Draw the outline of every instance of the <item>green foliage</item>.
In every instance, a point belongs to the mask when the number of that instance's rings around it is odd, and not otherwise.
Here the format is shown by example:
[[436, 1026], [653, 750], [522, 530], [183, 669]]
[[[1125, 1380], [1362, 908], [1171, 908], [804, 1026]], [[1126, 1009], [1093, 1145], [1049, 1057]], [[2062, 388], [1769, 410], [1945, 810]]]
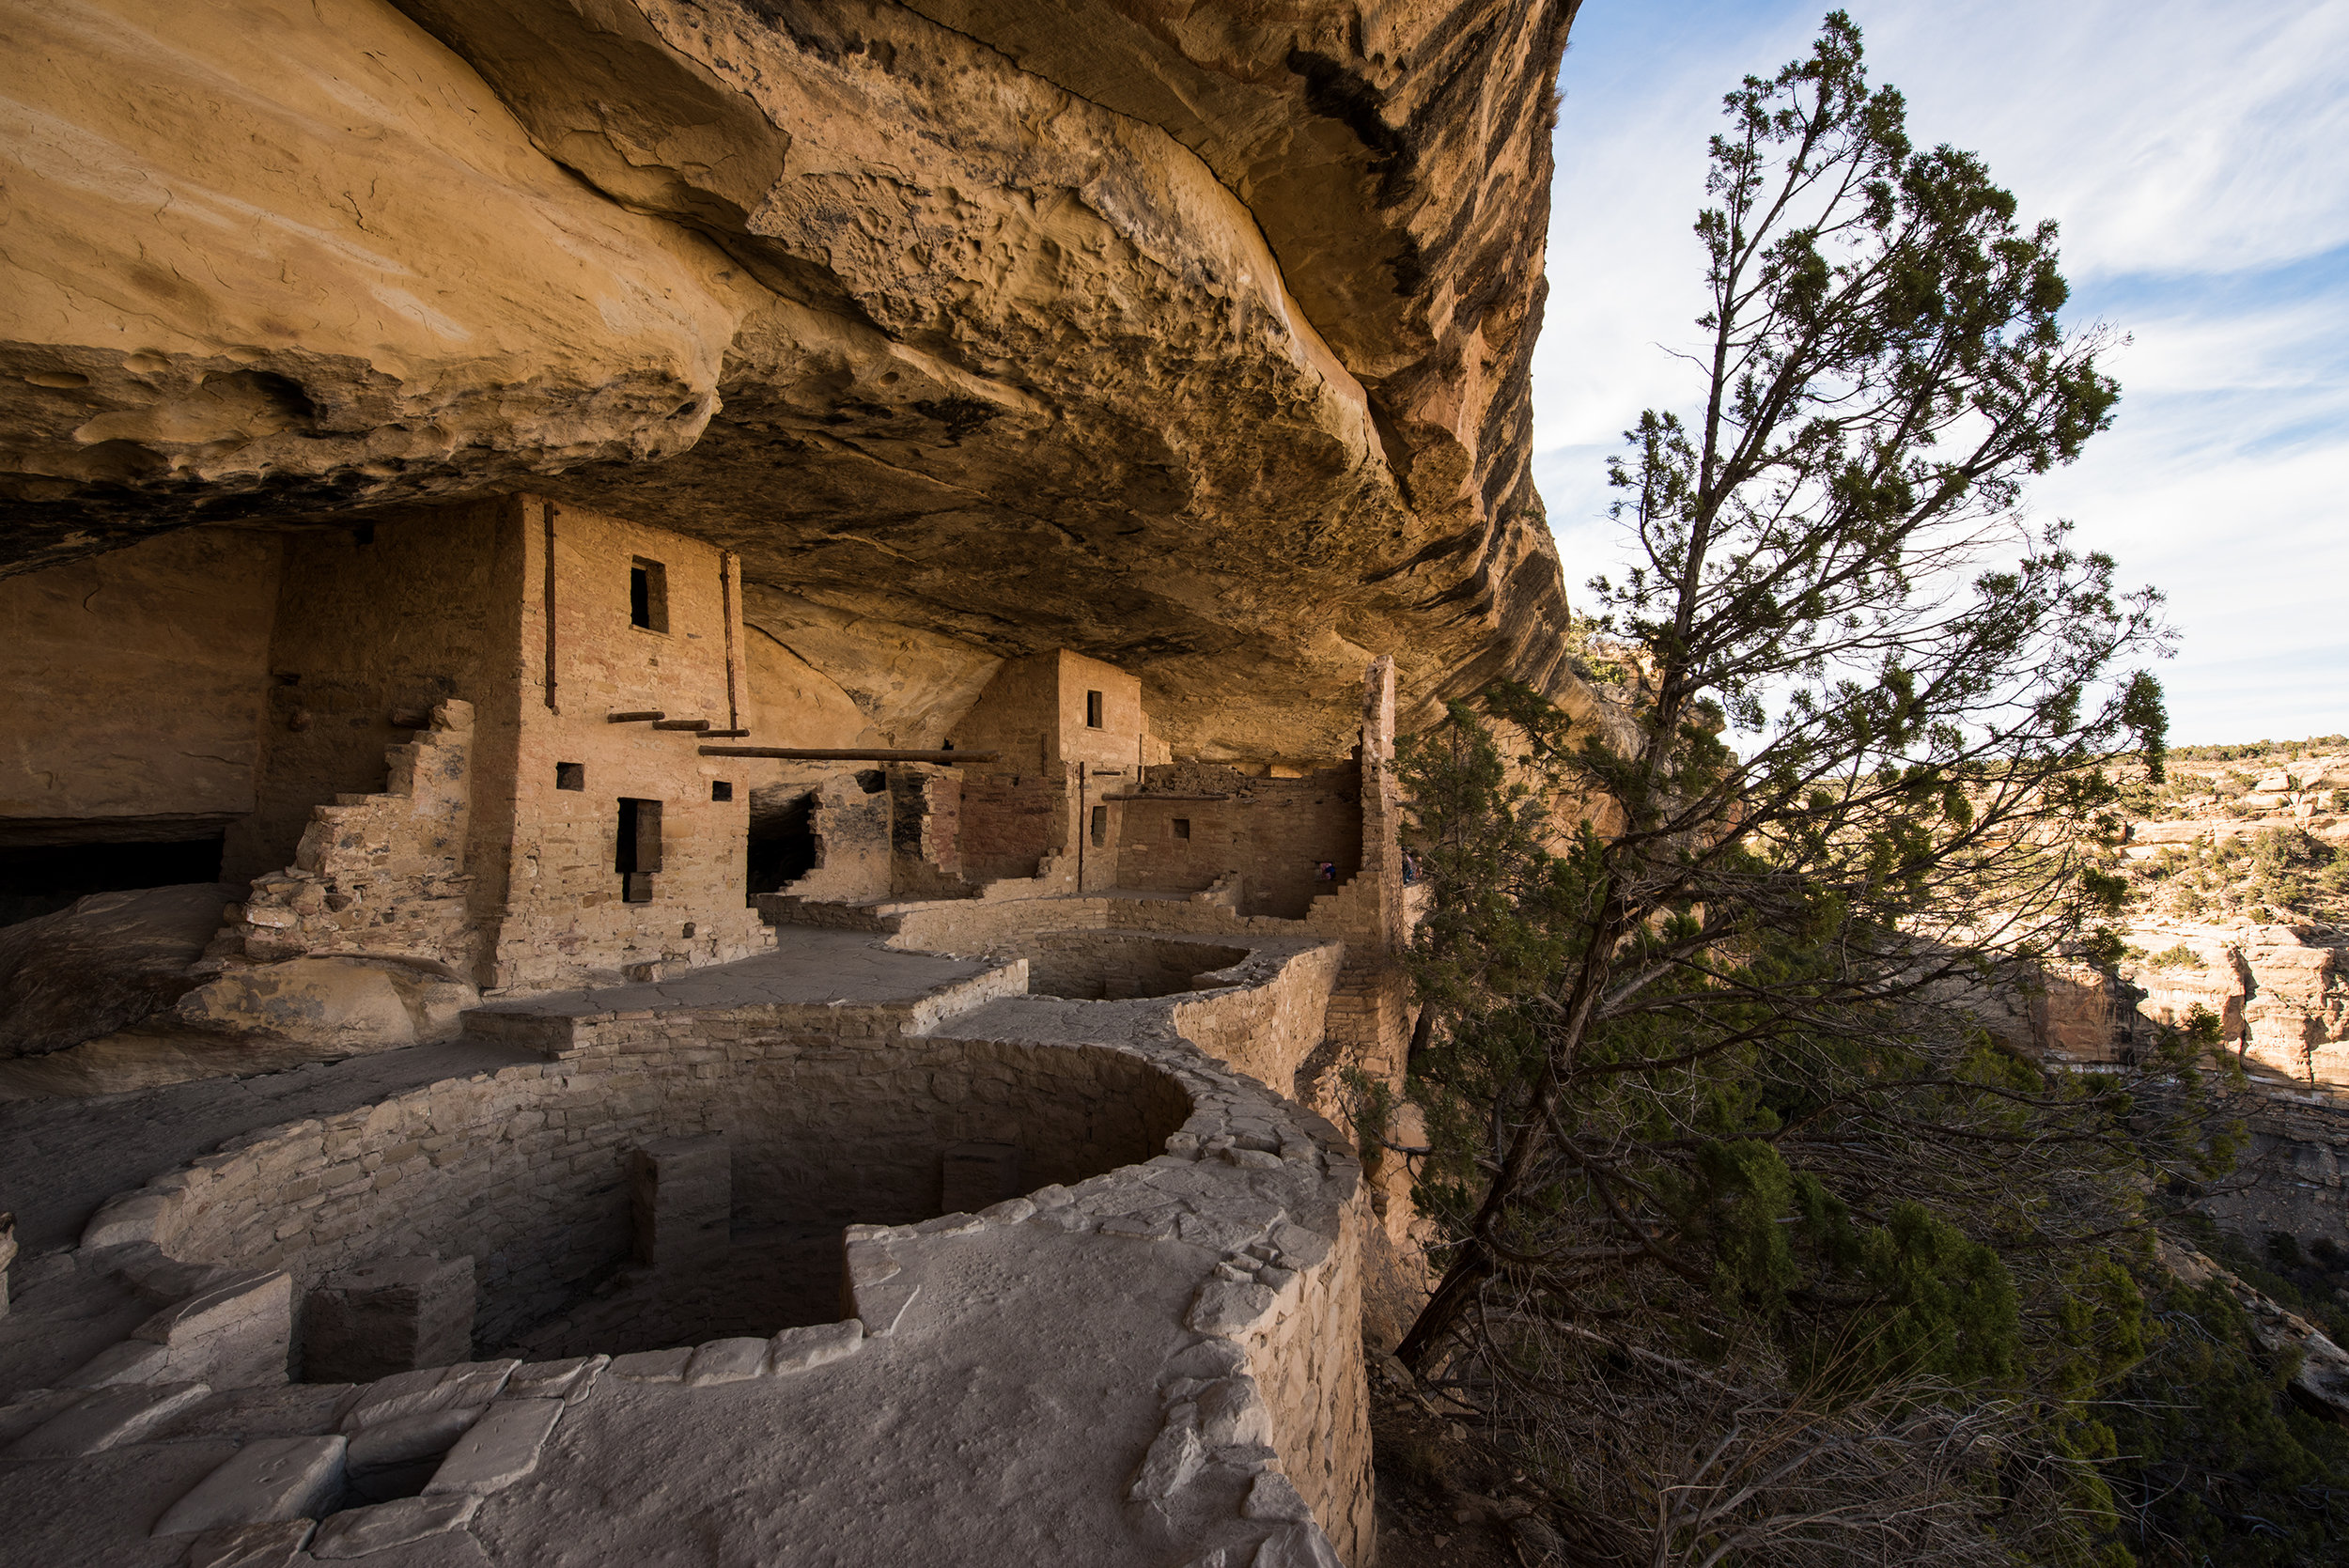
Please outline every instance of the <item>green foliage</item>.
[[[1781, 1401], [1797, 1427], [1904, 1409], [1947, 1423], [2022, 1411], [1999, 1441], [2036, 1480], [1928, 1463], [1926, 1516], [1973, 1520], [1946, 1540], [1961, 1558], [1994, 1514], [2002, 1542], [2049, 1562], [2097, 1560], [2082, 1524], [2110, 1501], [2086, 1463], [2110, 1441], [2082, 1403], [2143, 1351], [2139, 1263], [2148, 1174], [2200, 1175], [2217, 1145], [2200, 1137], [2201, 1027], [2169, 1032], [2132, 1065], [2095, 1075], [2044, 1075], [1983, 1024], [2049, 959], [2115, 961], [2129, 880], [2112, 868], [2123, 821], [2118, 765], [2160, 783], [2168, 721], [2147, 661], [2167, 645], [2153, 592], [2123, 593], [2111, 560], [2020, 520], [2022, 489], [2107, 426], [2118, 389], [2098, 365], [2104, 335], [2067, 334], [2053, 225], [2030, 225], [1971, 154], [1911, 145], [1899, 93], [1867, 83], [1857, 27], [1835, 12], [1809, 55], [1729, 95], [1697, 232], [1707, 252], [1707, 376], [1689, 413], [1645, 411], [1610, 471], [1635, 565], [1592, 589], [1630, 678], [1610, 725], [1579, 730], [1523, 686], [1497, 686], [1404, 749], [1398, 761], [1430, 908], [1409, 955], [1423, 1014], [1407, 1084], [1431, 1128], [1420, 1199], [1443, 1235], [1444, 1281], [1398, 1353], [1511, 1409], [1605, 1402], [1555, 1366], [1566, 1343], [1742, 1400]], [[1726, 1529], [1689, 1498], [1657, 1500], [1666, 1544]], [[1875, 1447], [1849, 1483], [1890, 1486], [1907, 1464]], [[1783, 1535], [1827, 1553], [1836, 1527]], [[2026, 540], [2016, 560], [1985, 555], [1991, 538]]]
[[2330, 893], [2341, 886], [2341, 877], [2326, 875], [2333, 870], [2339, 855], [2334, 848], [2300, 828], [2261, 829], [2251, 839], [2248, 884], [2252, 894], [2263, 903], [2293, 908], [2308, 908], [2322, 892]]
[[2201, 761], [2262, 760], [2273, 755], [2327, 753], [2349, 750], [2349, 736], [2332, 734], [2310, 737], [2302, 741], [2279, 743], [2264, 739], [2245, 743], [2184, 746], [2172, 748], [2170, 754], [2180, 760]]
[[2289, 1568], [2300, 1564], [2349, 1564], [2349, 1433], [2299, 1408], [2284, 1390], [2297, 1359], [2263, 1351], [2247, 1315], [2220, 1281], [2198, 1289], [2173, 1284], [2159, 1300], [2154, 1351], [2098, 1409], [2113, 1434], [2118, 1455], [2106, 1469], [2119, 1502], [2119, 1536], [2148, 1568]]

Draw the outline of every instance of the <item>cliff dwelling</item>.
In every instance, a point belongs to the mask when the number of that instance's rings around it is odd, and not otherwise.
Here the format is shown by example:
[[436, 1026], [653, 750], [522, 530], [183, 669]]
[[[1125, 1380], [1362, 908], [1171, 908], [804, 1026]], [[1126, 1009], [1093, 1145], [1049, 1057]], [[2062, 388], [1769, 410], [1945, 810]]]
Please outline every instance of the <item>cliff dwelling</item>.
[[1201, 13], [1188, 33], [1080, 5], [1064, 19], [964, 8], [336, 1], [307, 9], [71, 0], [10, 23], [12, 228], [0, 351], [0, 682], [10, 693], [0, 807], [0, 1480], [13, 1547], [59, 1565], [1008, 1561], [1369, 1568], [1375, 1557], [1363, 1283], [1411, 1277], [1408, 1177], [1355, 1148], [1349, 1083], [1399, 1083], [1413, 1015], [1398, 958], [1421, 903], [1399, 849], [1396, 737], [1501, 675], [1583, 700], [1552, 643], [1565, 602], [1525, 458], [1549, 152], [1543, 120], [1571, 8], [1487, 5], [1479, 16]]

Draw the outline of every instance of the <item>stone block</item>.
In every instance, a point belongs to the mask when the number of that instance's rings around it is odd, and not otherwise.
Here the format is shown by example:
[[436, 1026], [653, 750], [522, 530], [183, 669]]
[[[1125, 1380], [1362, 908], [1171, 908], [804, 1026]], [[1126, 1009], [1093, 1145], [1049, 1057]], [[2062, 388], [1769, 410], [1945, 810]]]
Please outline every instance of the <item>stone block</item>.
[[132, 1331], [132, 1338], [164, 1345], [168, 1351], [163, 1375], [176, 1381], [202, 1382], [222, 1389], [267, 1386], [287, 1382], [292, 1326], [291, 1279], [284, 1270], [242, 1272], [148, 1319]]
[[162, 1422], [203, 1399], [211, 1391], [200, 1382], [160, 1386], [139, 1386], [101, 1389], [86, 1394], [20, 1437], [0, 1453], [0, 1458], [22, 1460], [81, 1457], [140, 1438]]
[[522, 1365], [508, 1379], [505, 1392], [513, 1398], [561, 1398], [568, 1404], [576, 1405], [590, 1391], [598, 1375], [609, 1362], [610, 1358], [599, 1355]]
[[754, 1338], [734, 1338], [706, 1343], [694, 1350], [683, 1378], [687, 1385], [696, 1387], [747, 1380], [763, 1373], [770, 1346], [769, 1340]]
[[501, 1400], [493, 1404], [451, 1449], [423, 1490], [426, 1498], [453, 1494], [486, 1496], [522, 1479], [536, 1467], [543, 1447], [565, 1405], [560, 1399]]
[[691, 1347], [686, 1347], [636, 1353], [615, 1357], [607, 1369], [613, 1376], [625, 1380], [639, 1382], [676, 1382], [681, 1380], [694, 1352]]
[[475, 1299], [473, 1258], [465, 1256], [444, 1262], [421, 1256], [376, 1260], [325, 1278], [305, 1297], [304, 1375], [308, 1380], [365, 1382], [417, 1368], [446, 1365], [463, 1359], [470, 1353]]
[[479, 1508], [480, 1498], [468, 1493], [448, 1496], [410, 1498], [340, 1512], [323, 1521], [309, 1547], [312, 1558], [334, 1560], [351, 1559], [427, 1539], [463, 1527]]
[[371, 1386], [344, 1417], [339, 1426], [345, 1433], [417, 1414], [481, 1406], [496, 1397], [520, 1361], [509, 1359], [422, 1369], [382, 1379]]
[[1275, 1302], [1274, 1293], [1261, 1284], [1212, 1280], [1201, 1286], [1186, 1319], [1187, 1327], [1198, 1333], [1230, 1337], [1245, 1332], [1271, 1310]]
[[306, 1517], [285, 1521], [234, 1526], [202, 1532], [190, 1545], [185, 1568], [289, 1568], [316, 1530], [316, 1521]]
[[140, 1191], [111, 1198], [85, 1227], [80, 1245], [88, 1251], [136, 1242], [153, 1242], [169, 1212], [169, 1203], [162, 1194]]
[[89, 1389], [162, 1381], [170, 1354], [166, 1345], [140, 1340], [125, 1340], [108, 1347], [66, 1380], [69, 1387]]
[[1310, 1511], [1286, 1476], [1277, 1471], [1266, 1470], [1257, 1475], [1242, 1506], [1243, 1517], [1311, 1523]]
[[631, 1151], [629, 1161], [636, 1261], [661, 1269], [690, 1269], [708, 1266], [722, 1261], [728, 1251], [731, 1200], [730, 1149], [723, 1134], [649, 1141]]
[[4, 1451], [18, 1439], [79, 1402], [86, 1394], [86, 1389], [25, 1389], [0, 1408], [0, 1451]]
[[314, 1517], [329, 1511], [340, 1498], [345, 1478], [346, 1440], [340, 1436], [260, 1438], [249, 1442], [166, 1511], [152, 1530], [155, 1535], [189, 1534], [243, 1525], [279, 1523]]
[[772, 1337], [768, 1363], [769, 1374], [779, 1375], [809, 1369], [846, 1358], [856, 1351], [863, 1337], [863, 1325], [854, 1318], [840, 1323], [787, 1329]]

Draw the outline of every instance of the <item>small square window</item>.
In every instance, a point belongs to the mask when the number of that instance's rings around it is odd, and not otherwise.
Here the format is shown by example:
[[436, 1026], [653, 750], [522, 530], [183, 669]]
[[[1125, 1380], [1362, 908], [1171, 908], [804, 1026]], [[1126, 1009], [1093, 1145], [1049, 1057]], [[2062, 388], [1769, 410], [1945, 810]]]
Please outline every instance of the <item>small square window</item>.
[[630, 625], [662, 634], [669, 630], [665, 586], [665, 567], [661, 563], [645, 558], [632, 558], [630, 576]]
[[734, 787], [731, 782], [723, 781], [713, 781], [711, 787], [711, 800], [718, 802], [732, 801], [734, 795]]
[[1188, 841], [1191, 836], [1191, 824], [1190, 819], [1178, 817], [1172, 819], [1172, 831], [1174, 839]]
[[1104, 694], [1097, 691], [1087, 691], [1086, 695], [1086, 727], [1097, 729], [1104, 727]]
[[572, 762], [561, 762], [556, 765], [555, 787], [560, 790], [584, 791], [584, 764]]

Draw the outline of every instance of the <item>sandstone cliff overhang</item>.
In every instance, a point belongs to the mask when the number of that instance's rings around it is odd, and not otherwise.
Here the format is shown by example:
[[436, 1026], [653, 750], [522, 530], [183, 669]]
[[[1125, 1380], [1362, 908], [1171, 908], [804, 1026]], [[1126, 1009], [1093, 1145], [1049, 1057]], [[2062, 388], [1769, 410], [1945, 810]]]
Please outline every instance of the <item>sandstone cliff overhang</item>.
[[944, 632], [1003, 656], [1066, 645], [1142, 673], [1187, 753], [1308, 756], [1344, 749], [1355, 675], [1370, 653], [1396, 654], [1409, 708], [1507, 673], [1556, 686], [1562, 577], [1530, 476], [1528, 365], [1539, 325], [1554, 76], [1574, 5], [1502, 0], [1387, 8], [1084, 0], [831, 5], [769, 0], [337, 0], [289, 13], [246, 2], [163, 11], [117, 0], [68, 0], [6, 22], [10, 220], [0, 341], [0, 569], [28, 569], [199, 520], [340, 521], [406, 501], [524, 485], [691, 532], [741, 552], [747, 576], [843, 611]]

